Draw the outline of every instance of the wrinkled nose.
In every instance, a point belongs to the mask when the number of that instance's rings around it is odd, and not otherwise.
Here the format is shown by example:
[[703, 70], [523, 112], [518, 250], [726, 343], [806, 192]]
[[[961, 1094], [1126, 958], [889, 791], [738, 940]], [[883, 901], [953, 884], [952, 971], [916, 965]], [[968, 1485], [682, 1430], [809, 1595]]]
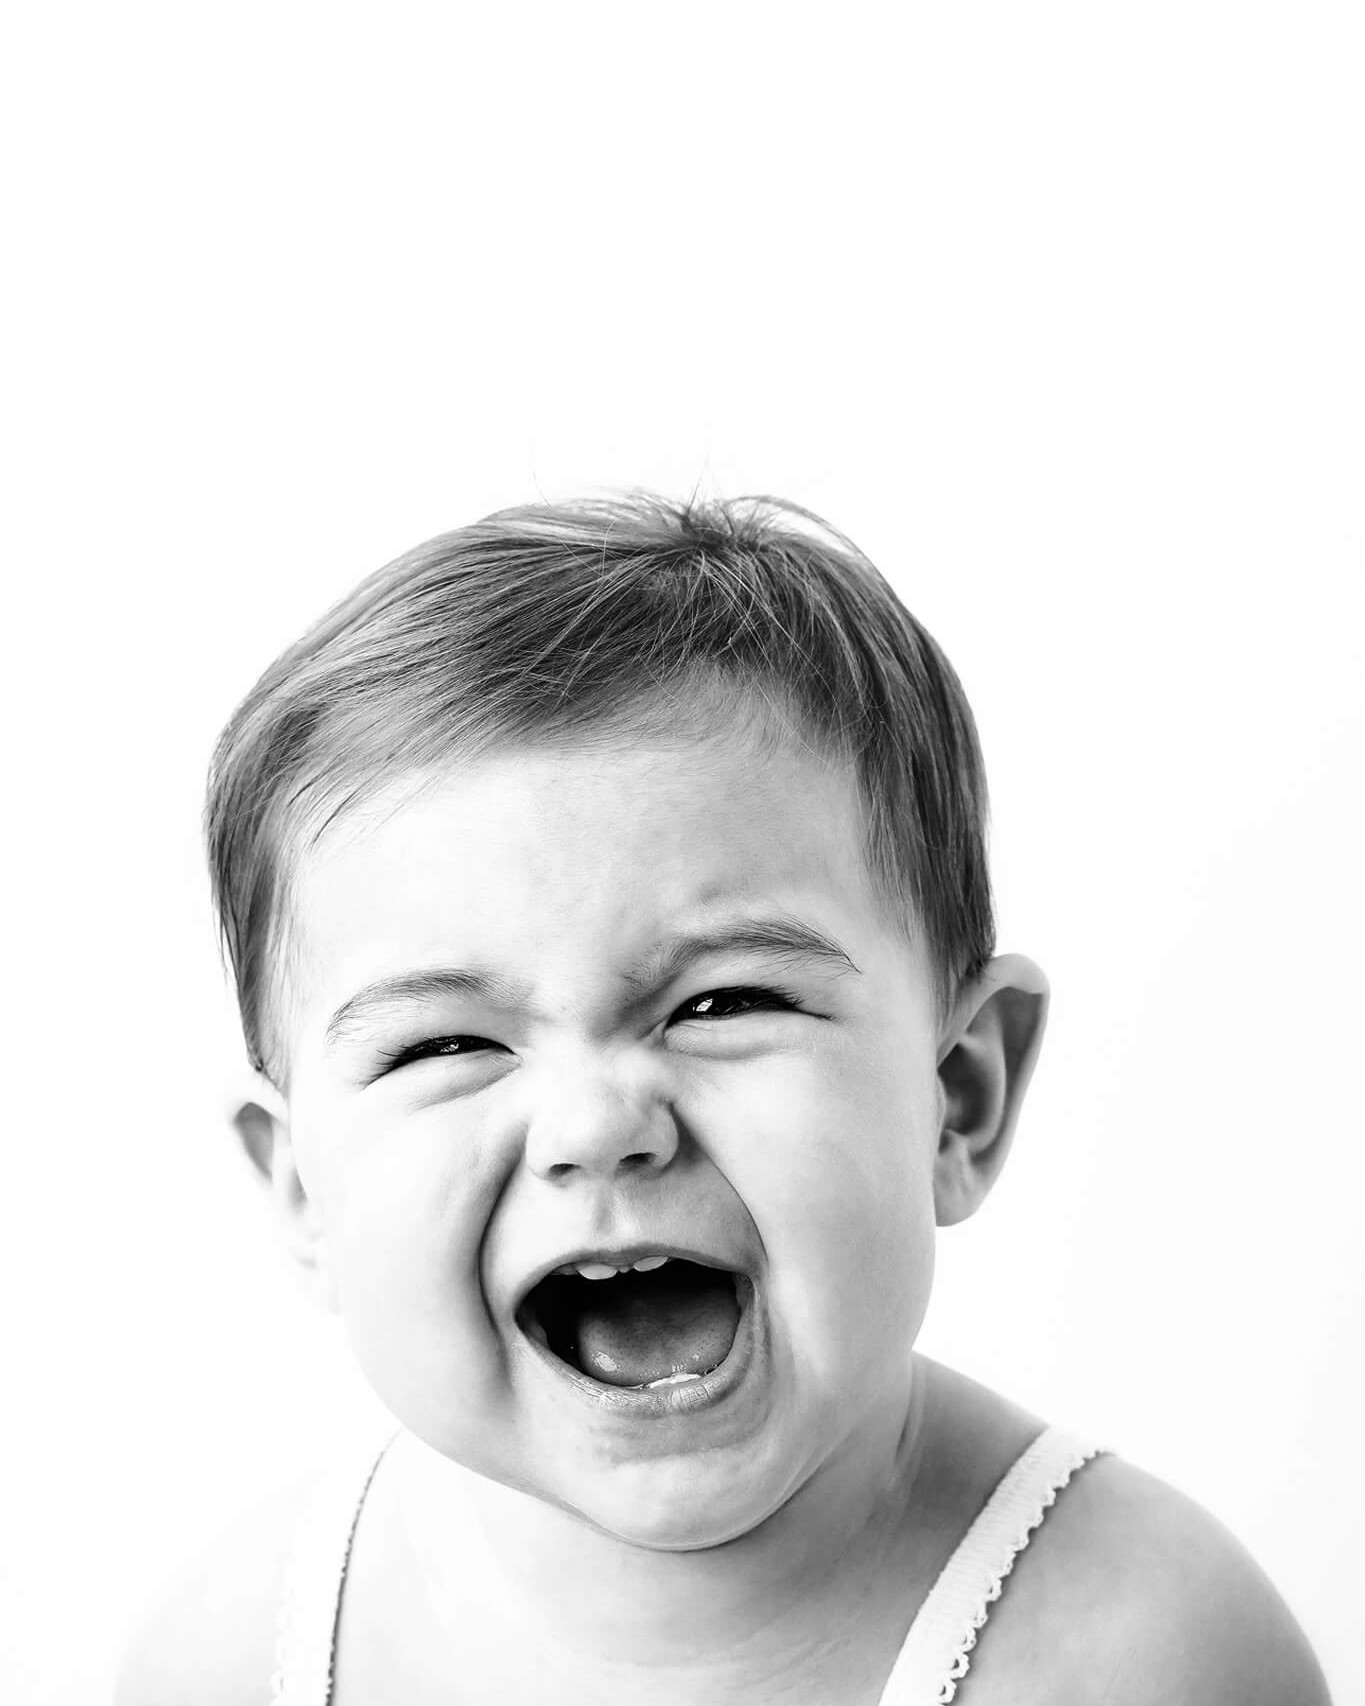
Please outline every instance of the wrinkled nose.
[[678, 1149], [678, 1134], [672, 1113], [657, 1088], [630, 1081], [627, 1075], [602, 1069], [548, 1072], [527, 1126], [526, 1163], [536, 1175], [553, 1181], [578, 1176], [616, 1178], [626, 1173], [656, 1173], [667, 1166]]

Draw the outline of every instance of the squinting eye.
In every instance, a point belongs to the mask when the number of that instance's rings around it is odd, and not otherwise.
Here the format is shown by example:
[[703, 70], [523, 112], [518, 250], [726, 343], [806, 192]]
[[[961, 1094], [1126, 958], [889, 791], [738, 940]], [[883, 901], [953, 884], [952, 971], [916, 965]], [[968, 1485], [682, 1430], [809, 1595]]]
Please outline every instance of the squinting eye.
[[380, 1057], [384, 1064], [384, 1071], [391, 1071], [420, 1059], [454, 1056], [465, 1056], [490, 1051], [506, 1052], [501, 1045], [486, 1038], [468, 1035], [456, 1035], [427, 1039], [391, 1053], [381, 1053]]
[[765, 987], [745, 986], [711, 990], [682, 1004], [672, 1015], [672, 1021], [725, 1019], [762, 1011], [799, 1011], [799, 1005], [793, 998], [776, 989]]

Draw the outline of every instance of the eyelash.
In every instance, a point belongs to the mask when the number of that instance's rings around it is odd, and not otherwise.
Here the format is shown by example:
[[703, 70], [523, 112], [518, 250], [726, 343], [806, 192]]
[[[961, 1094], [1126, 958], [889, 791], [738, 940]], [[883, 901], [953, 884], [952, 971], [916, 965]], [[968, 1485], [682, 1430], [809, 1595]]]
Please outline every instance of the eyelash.
[[[741, 998], [746, 1003], [739, 1013], [728, 1013], [705, 1016], [698, 1014], [686, 1015], [695, 1022], [710, 1023], [722, 1018], [739, 1017], [758, 1011], [802, 1012], [801, 1004], [794, 995], [771, 986], [724, 986], [704, 992], [681, 1004], [670, 1017], [670, 1023], [679, 1020], [686, 1009], [721, 999]], [[392, 1052], [380, 1051], [383, 1072], [390, 1072], [419, 1059], [451, 1057], [484, 1051], [461, 1046], [475, 1042], [497, 1050], [502, 1047], [489, 1039], [470, 1034], [458, 1034], [424, 1040]]]
[[[747, 1003], [744, 1013], [766, 1008], [781, 1011], [800, 1011], [800, 1004], [795, 996], [772, 986], [724, 986], [703, 993], [684, 1002], [671, 1017], [675, 1019], [687, 1008], [714, 1001], [718, 998], [743, 998]], [[712, 1017], [728, 1017], [737, 1015], [725, 1014]]]

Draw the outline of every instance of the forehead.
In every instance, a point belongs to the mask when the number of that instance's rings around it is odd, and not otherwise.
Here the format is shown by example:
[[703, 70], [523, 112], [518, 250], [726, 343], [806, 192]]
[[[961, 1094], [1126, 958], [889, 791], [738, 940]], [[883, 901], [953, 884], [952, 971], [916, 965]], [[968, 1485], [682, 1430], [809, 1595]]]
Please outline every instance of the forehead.
[[738, 725], [673, 741], [656, 737], [501, 751], [395, 787], [347, 815], [297, 866], [290, 909], [296, 973], [295, 1008], [325, 1002], [397, 970], [474, 958], [511, 977], [548, 978], [631, 963], [672, 930], [703, 927], [720, 916], [781, 908], [819, 927], [876, 905], [865, 856], [865, 820], [852, 769], [795, 739]]

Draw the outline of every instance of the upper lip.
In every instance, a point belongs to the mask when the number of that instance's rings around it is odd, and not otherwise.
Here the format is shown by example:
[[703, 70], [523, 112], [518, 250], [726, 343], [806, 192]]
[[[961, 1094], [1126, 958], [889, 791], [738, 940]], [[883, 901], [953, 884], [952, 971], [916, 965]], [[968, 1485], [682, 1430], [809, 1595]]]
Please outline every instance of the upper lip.
[[748, 1269], [742, 1259], [728, 1259], [714, 1252], [702, 1252], [692, 1247], [666, 1240], [638, 1240], [622, 1244], [583, 1245], [553, 1256], [537, 1267], [521, 1285], [517, 1294], [517, 1309], [521, 1307], [534, 1289], [546, 1278], [561, 1268], [588, 1263], [599, 1263], [623, 1269], [646, 1257], [661, 1256], [727, 1272], [747, 1273]]

